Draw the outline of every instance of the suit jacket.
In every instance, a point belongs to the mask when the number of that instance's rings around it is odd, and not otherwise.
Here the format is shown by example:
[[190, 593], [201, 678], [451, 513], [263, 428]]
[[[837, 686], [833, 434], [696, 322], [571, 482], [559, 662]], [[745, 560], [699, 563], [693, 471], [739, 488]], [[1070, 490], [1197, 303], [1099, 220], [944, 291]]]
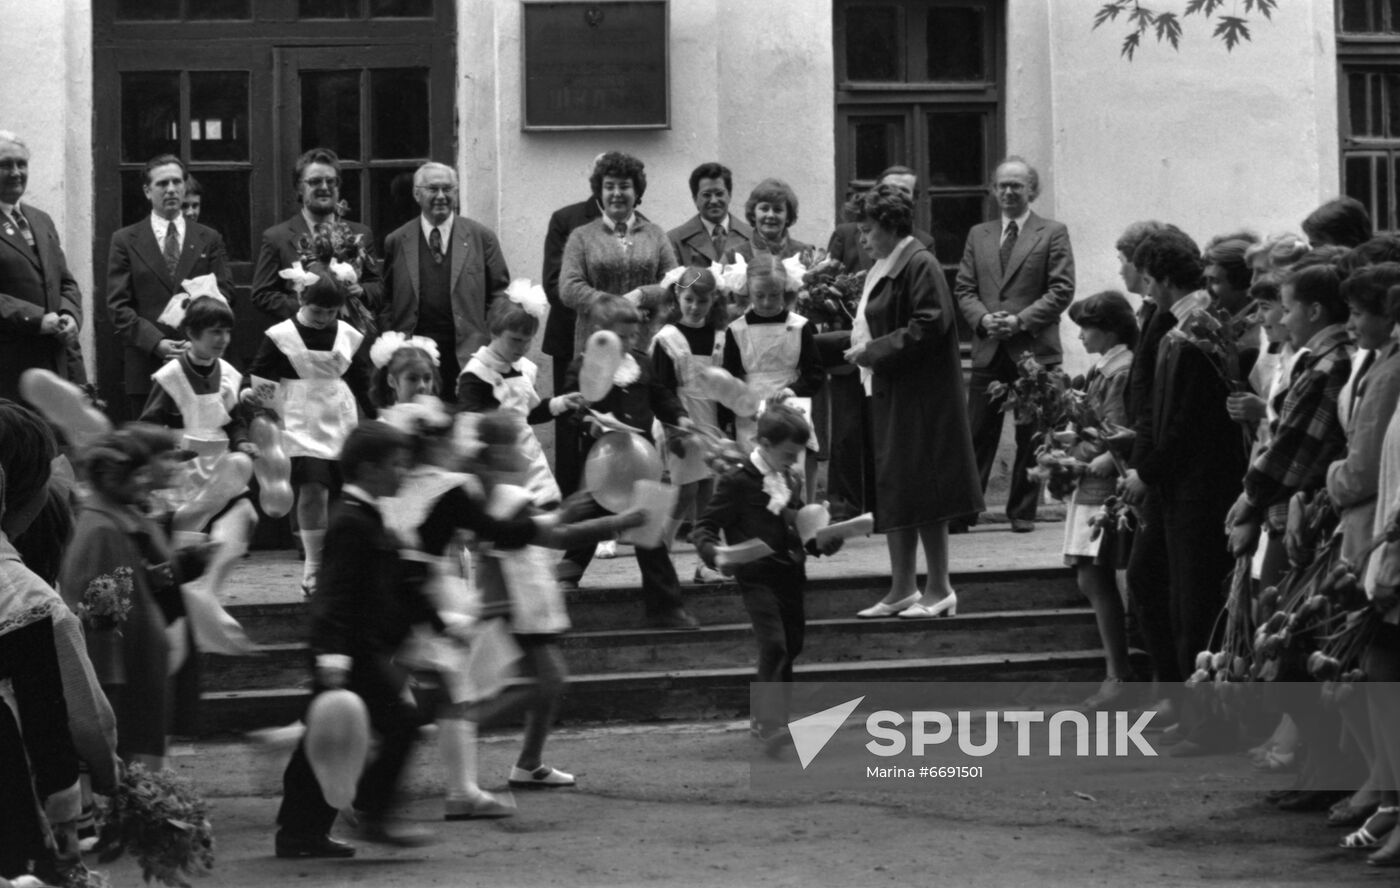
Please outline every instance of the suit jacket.
[[[1058, 320], [1073, 298], [1075, 286], [1073, 256], [1067, 229], [1063, 224], [1031, 213], [1019, 235], [1004, 273], [1000, 264], [1001, 219], [979, 224], [970, 230], [955, 285], [955, 296], [973, 333], [972, 365], [975, 369], [990, 364], [1000, 348], [1005, 347], [1013, 359], [1029, 351], [1043, 364], [1058, 365], [1062, 357]], [[1018, 315], [1022, 326], [1016, 335], [1004, 341], [989, 337], [979, 323], [986, 314], [1003, 310]]]
[[31, 249], [19, 231], [11, 233], [0, 224], [0, 397], [18, 400], [18, 379], [25, 369], [39, 367], [67, 377], [67, 352], [60, 339], [39, 333], [43, 315], [50, 312], [69, 314], [81, 324], [83, 318], [79, 288], [68, 268], [53, 221], [47, 214], [27, 204], [21, 204], [19, 210], [28, 222], [35, 241], [35, 249]]
[[164, 363], [155, 353], [161, 339], [183, 339], [179, 331], [157, 323], [157, 319], [173, 295], [181, 290], [181, 281], [207, 274], [214, 274], [225, 297], [232, 305], [233, 291], [222, 238], [215, 230], [203, 225], [188, 222], [179, 261], [173, 275], [169, 271], [148, 217], [119, 230], [112, 237], [108, 261], [106, 303], [113, 326], [124, 343], [124, 384], [126, 395], [148, 394], [152, 386], [151, 375]]
[[[853, 222], [845, 222], [838, 225], [830, 238], [827, 249], [829, 257], [840, 261], [848, 271], [867, 270], [873, 267], [874, 261], [859, 245], [859, 226]], [[933, 234], [919, 229], [915, 229], [910, 233], [927, 249], [933, 252], [934, 246]]]
[[[264, 231], [255, 268], [250, 295], [255, 306], [279, 320], [284, 320], [293, 316], [299, 308], [299, 302], [291, 287], [277, 273], [299, 261], [298, 240], [311, 234], [303, 213], [299, 212], [292, 217]], [[365, 305], [372, 312], [378, 312], [383, 304], [381, 274], [373, 262], [361, 271], [360, 284], [363, 288]], [[353, 233], [363, 235], [368, 249], [373, 253], [373, 236], [369, 227], [344, 219]]]
[[668, 235], [680, 264], [686, 266], [708, 267], [713, 263], [731, 259], [738, 249], [751, 243], [752, 233], [750, 226], [730, 215], [726, 224], [725, 253], [723, 257], [716, 255], [713, 239], [698, 213], [682, 225], [669, 231]]
[[[464, 367], [478, 348], [489, 341], [485, 313], [492, 300], [503, 295], [510, 282], [510, 275], [496, 235], [486, 226], [458, 215], [452, 224], [450, 254], [451, 263], [450, 290], [453, 311], [456, 355], [460, 366]], [[418, 322], [419, 292], [419, 246], [422, 238], [420, 217], [416, 217], [389, 235], [385, 243], [384, 279], [387, 288], [384, 311], [381, 316], [380, 328], [412, 334]]]
[[542, 350], [561, 364], [566, 364], [573, 357], [574, 335], [577, 317], [574, 310], [562, 304], [559, 297], [559, 284], [564, 250], [571, 232], [603, 214], [597, 201], [591, 197], [587, 200], [560, 208], [551, 215], [544, 249], [543, 286], [551, 309], [546, 324], [542, 345]]

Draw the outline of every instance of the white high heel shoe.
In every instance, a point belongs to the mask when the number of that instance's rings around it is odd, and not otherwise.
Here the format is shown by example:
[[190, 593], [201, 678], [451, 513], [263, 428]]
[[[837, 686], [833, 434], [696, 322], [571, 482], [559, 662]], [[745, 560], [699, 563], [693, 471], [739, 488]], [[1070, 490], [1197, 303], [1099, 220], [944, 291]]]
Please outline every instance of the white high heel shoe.
[[905, 598], [889, 604], [878, 603], [857, 612], [857, 618], [868, 619], [895, 616], [916, 603], [919, 599], [919, 593], [916, 592]]
[[956, 615], [958, 601], [955, 593], [951, 593], [932, 605], [916, 603], [898, 613], [898, 617], [902, 619], [922, 619], [946, 616], [951, 617]]

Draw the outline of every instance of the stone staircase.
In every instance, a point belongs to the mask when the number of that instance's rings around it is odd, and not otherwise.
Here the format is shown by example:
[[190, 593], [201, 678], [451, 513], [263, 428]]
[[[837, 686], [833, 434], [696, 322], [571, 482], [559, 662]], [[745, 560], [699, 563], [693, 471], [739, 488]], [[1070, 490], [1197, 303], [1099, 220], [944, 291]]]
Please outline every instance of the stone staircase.
[[[958, 617], [916, 621], [855, 619], [855, 612], [880, 598], [889, 579], [877, 575], [816, 578], [810, 582], [807, 595], [808, 630], [805, 649], [797, 664], [798, 680], [1099, 681], [1104, 668], [1094, 620], [1066, 567], [958, 572], [952, 577], [960, 599]], [[575, 629], [562, 641], [573, 678], [559, 718], [562, 723], [744, 717], [748, 709], [748, 689], [755, 653], [751, 629], [736, 586], [687, 586], [687, 606], [705, 625], [694, 633], [644, 629], [638, 589], [584, 586], [569, 602]], [[301, 716], [307, 701], [308, 657], [304, 642], [306, 609], [301, 603], [234, 604], [230, 609], [261, 648], [255, 657], [206, 656], [201, 720], [206, 734], [226, 734], [292, 722]]]

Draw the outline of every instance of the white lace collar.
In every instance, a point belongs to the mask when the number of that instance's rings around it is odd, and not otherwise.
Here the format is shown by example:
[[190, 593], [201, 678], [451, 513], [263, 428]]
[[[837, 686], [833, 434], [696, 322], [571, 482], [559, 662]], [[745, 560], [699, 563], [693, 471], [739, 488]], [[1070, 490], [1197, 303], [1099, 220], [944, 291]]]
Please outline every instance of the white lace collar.
[[630, 352], [625, 352], [621, 362], [613, 377], [614, 386], [626, 387], [636, 382], [641, 377], [641, 367]]
[[770, 498], [766, 509], [771, 513], [777, 515], [781, 513], [791, 498], [791, 492], [784, 474], [772, 468], [763, 458], [759, 449], [755, 448], [752, 452], [750, 458], [751, 464], [763, 475], [763, 490]]

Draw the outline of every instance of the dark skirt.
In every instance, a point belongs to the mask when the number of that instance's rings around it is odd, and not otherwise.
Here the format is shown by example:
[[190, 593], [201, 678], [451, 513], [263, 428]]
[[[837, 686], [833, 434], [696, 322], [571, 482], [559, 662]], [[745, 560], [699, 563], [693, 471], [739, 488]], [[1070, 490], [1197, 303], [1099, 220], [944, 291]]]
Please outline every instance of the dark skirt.
[[294, 488], [305, 484], [318, 483], [326, 487], [332, 495], [338, 492], [342, 484], [342, 477], [338, 462], [312, 457], [291, 457], [290, 482]]

